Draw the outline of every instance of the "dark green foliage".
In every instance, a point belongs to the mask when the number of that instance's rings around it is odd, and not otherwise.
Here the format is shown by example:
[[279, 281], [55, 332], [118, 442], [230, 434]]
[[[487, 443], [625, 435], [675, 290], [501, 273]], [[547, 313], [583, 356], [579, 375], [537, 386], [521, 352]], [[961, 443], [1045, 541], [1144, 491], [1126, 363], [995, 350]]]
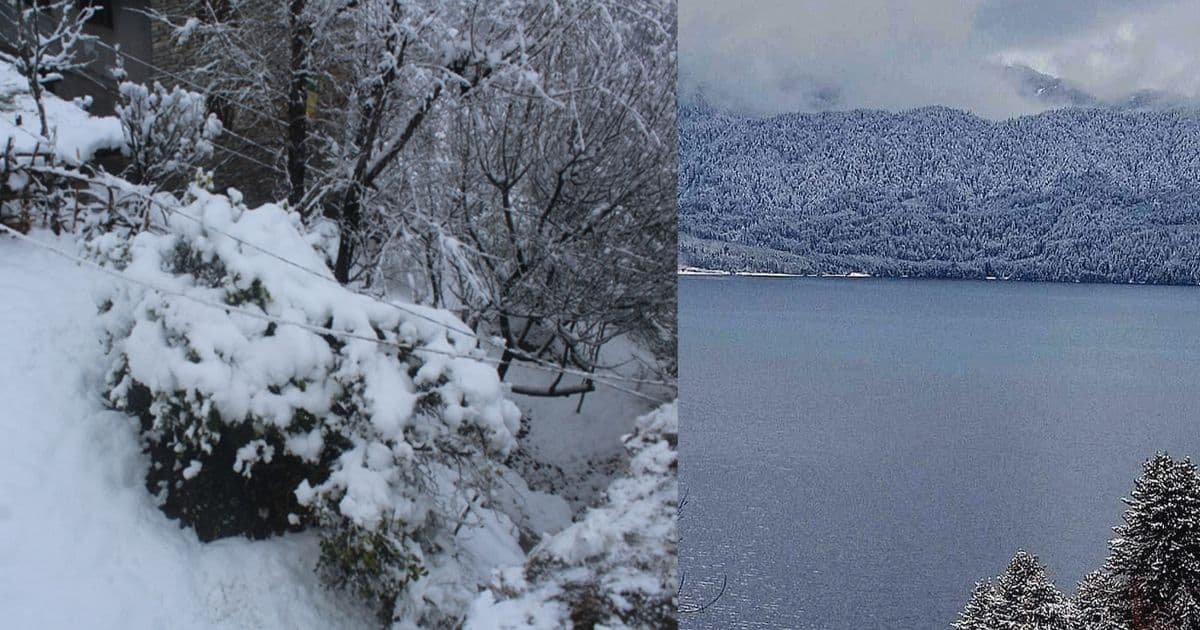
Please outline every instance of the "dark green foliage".
[[226, 268], [222, 260], [211, 255], [206, 256], [192, 248], [186, 239], [178, 237], [172, 256], [167, 258], [166, 262], [169, 266], [168, 271], [175, 274], [192, 276], [198, 283], [211, 287], [217, 287], [221, 285], [228, 275]]
[[1115, 585], [1111, 576], [1103, 571], [1097, 571], [1087, 575], [1079, 584], [1073, 601], [1075, 606], [1077, 618], [1076, 626], [1077, 630], [1131, 630], [1126, 617], [1114, 597]]
[[236, 274], [230, 275], [224, 263], [221, 259], [210, 254], [206, 255], [192, 248], [185, 239], [180, 238], [176, 243], [173, 255], [167, 259], [169, 271], [174, 274], [191, 276], [198, 284], [214, 288], [226, 287], [225, 303], [234, 306], [253, 304], [264, 310], [272, 298], [260, 279], [254, 278], [248, 286], [238, 286], [244, 283]]
[[[161, 508], [165, 514], [193, 528], [202, 542], [239, 535], [257, 539], [300, 529], [312, 523], [308, 509], [298, 503], [294, 491], [304, 479], [317, 484], [328, 475], [328, 463], [339, 450], [328, 445], [321, 462], [311, 463], [285, 452], [283, 435], [275, 428], [257, 428], [249, 421], [226, 426], [217, 417], [202, 419], [189, 417], [186, 409], [162, 400], [175, 416], [175, 422], [155, 424], [149, 409], [153, 399], [149, 389], [140, 384], [134, 384], [122, 409], [139, 417], [142, 426], [143, 444], [152, 462], [145, 480], [148, 490], [159, 498]], [[258, 461], [247, 476], [234, 469], [238, 449], [256, 439], [262, 439], [274, 454], [270, 461]], [[198, 424], [217, 431], [206, 449], [197, 446], [183, 434], [194, 431]], [[183, 473], [195, 461], [201, 464], [200, 470], [189, 478]], [[312, 420], [297, 418], [302, 423]]]
[[[243, 288], [232, 288], [228, 290], [225, 299], [226, 303], [234, 306], [238, 306], [250, 303], [254, 304], [265, 310], [266, 305], [270, 300], [270, 296], [260, 280], [256, 278], [252, 282], [249, 287]], [[270, 325], [274, 325], [273, 321]]]
[[386, 528], [370, 531], [349, 525], [344, 521], [338, 521], [327, 528], [321, 540], [321, 552], [318, 569], [323, 579], [333, 586], [351, 591], [371, 605], [385, 623], [390, 622], [396, 599], [407, 584], [427, 574], [419, 556], [396, 544], [402, 537], [389, 535]]

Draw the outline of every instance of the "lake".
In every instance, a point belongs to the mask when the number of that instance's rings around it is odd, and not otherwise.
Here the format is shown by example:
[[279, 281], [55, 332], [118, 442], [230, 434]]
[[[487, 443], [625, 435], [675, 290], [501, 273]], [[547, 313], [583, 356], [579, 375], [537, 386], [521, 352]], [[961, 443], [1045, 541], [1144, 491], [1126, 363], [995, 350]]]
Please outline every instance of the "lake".
[[1072, 593], [1077, 580], [1100, 565], [1142, 462], [1159, 449], [1178, 455], [1200, 455], [1200, 288], [1182, 287], [876, 279], [688, 277], [680, 278], [681, 484], [687, 499], [680, 520], [685, 604], [702, 600], [728, 578], [727, 591], [710, 609], [680, 618], [684, 628], [947, 629], [979, 580], [1000, 573], [1018, 548], [1038, 554], [1061, 589]]

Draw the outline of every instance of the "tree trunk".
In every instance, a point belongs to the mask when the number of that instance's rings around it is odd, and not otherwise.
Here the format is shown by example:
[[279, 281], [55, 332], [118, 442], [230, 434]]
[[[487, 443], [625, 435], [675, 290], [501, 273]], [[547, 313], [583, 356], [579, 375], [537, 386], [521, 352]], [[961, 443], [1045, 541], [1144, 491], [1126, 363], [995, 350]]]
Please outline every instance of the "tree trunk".
[[304, 15], [306, 8], [307, 0], [290, 0], [289, 10], [290, 52], [290, 69], [287, 111], [287, 172], [289, 188], [288, 202], [294, 209], [302, 202], [306, 191], [306, 180], [308, 122], [306, 109], [307, 101], [307, 82], [309, 78], [308, 49], [311, 31]]

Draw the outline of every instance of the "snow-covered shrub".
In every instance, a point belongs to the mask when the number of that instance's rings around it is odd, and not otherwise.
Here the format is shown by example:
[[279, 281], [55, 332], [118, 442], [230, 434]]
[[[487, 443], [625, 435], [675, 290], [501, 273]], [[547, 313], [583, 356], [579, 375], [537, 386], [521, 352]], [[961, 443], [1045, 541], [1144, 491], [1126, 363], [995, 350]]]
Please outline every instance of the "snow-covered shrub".
[[676, 515], [678, 503], [677, 466], [678, 422], [677, 403], [668, 404], [638, 419], [634, 432], [624, 439], [632, 457], [627, 475], [613, 481], [607, 490], [605, 503], [588, 511], [578, 522], [539, 543], [531, 552], [523, 565], [498, 572], [491, 586], [475, 600], [465, 626], [469, 630], [539, 627], [599, 627], [661, 628], [676, 626], [677, 590], [677, 543]]
[[120, 102], [116, 109], [123, 129], [125, 141], [124, 154], [130, 160], [122, 176], [136, 184], [153, 184], [160, 188], [179, 183], [181, 176], [189, 175], [198, 164], [212, 156], [213, 142], [224, 129], [216, 114], [209, 112], [205, 95], [176, 87], [169, 89], [156, 82], [151, 86], [130, 82], [122, 82], [119, 86]]
[[[483, 531], [492, 532], [493, 547], [517, 548], [515, 527], [487, 499], [498, 462], [513, 448], [520, 415], [491, 366], [479, 361], [475, 337], [457, 332], [466, 326], [447, 312], [406, 304], [385, 304], [334, 283], [313, 236], [304, 232], [298, 215], [269, 204], [253, 210], [194, 186], [180, 209], [201, 223], [170, 213], [159, 228], [127, 239], [103, 233], [88, 243], [93, 256], [130, 277], [168, 291], [121, 283], [106, 294], [101, 307], [111, 365], [107, 383], [110, 404], [138, 417], [151, 463], [146, 482], [167, 514], [193, 526], [203, 540], [232, 535], [264, 536], [314, 524], [323, 530], [321, 573], [333, 584], [346, 587], [371, 600], [386, 618], [402, 607], [415, 608], [401, 591], [416, 589], [430, 603], [458, 597], [464, 610], [480, 581], [461, 558]], [[457, 592], [439, 595], [425, 575], [460, 575]], [[271, 255], [230, 238], [267, 248]]]

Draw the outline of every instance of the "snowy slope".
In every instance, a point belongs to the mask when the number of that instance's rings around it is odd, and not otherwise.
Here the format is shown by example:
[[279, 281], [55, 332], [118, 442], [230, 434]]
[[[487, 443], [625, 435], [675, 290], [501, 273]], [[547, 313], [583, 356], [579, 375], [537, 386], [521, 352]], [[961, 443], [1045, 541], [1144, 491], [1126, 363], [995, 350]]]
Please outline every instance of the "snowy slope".
[[[574, 512], [579, 513], [592, 504], [629, 458], [621, 438], [633, 430], [636, 419], [656, 408], [658, 403], [601, 385], [586, 395], [581, 408], [578, 396], [563, 398], [514, 397], [529, 419], [528, 434], [522, 437], [519, 448], [529, 459], [516, 462], [519, 471], [532, 488], [561, 496], [569, 502]], [[612, 341], [604, 349], [601, 360], [607, 365], [620, 365], [613, 372], [620, 377], [655, 379], [655, 375], [642, 373], [635, 356], [650, 362], [649, 353], [622, 337]], [[530, 386], [547, 386], [554, 376], [517, 364], [510, 371], [512, 382]], [[647, 396], [664, 401], [670, 400], [673, 393], [661, 388], [647, 385], [639, 390]], [[637, 389], [636, 384], [626, 383], [627, 387]]]
[[679, 118], [679, 224], [681, 264], [710, 269], [823, 275], [864, 272], [873, 276], [974, 278], [997, 277], [1034, 281], [1200, 284], [1200, 116], [1188, 110], [1142, 111], [1071, 107], [997, 122], [945, 107], [928, 107], [902, 112], [864, 110], [784, 115], [762, 119], [739, 117], [700, 107], [683, 106]]
[[[51, 94], [46, 94], [43, 102], [58, 158], [68, 164], [79, 164], [90, 159], [100, 150], [116, 150], [122, 147], [124, 140], [121, 124], [116, 117], [93, 117], [74, 103], [62, 100]], [[36, 103], [29, 93], [24, 78], [9, 65], [0, 63], [0, 153], [11, 140], [13, 152], [26, 153], [36, 150], [45, 151], [45, 140], [40, 137], [40, 124], [36, 112]]]
[[[0, 402], [0, 434], [3, 445], [0, 470], [0, 625], [13, 628], [284, 628], [373, 627], [353, 606], [320, 587], [313, 569], [318, 550], [315, 536], [295, 535], [264, 541], [228, 539], [205, 545], [162, 515], [142, 484], [147, 461], [138, 448], [131, 419], [100, 407], [93, 366], [100, 366], [91, 289], [107, 278], [0, 234]], [[72, 248], [68, 242], [38, 236], [60, 248]]]

